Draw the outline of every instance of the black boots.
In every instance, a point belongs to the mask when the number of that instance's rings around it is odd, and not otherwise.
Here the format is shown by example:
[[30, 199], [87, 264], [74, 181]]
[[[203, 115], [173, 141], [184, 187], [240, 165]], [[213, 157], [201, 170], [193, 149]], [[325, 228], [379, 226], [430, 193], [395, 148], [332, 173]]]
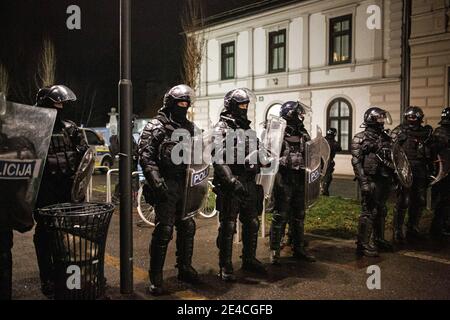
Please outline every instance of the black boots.
[[198, 283], [199, 280], [197, 271], [192, 267], [192, 261], [194, 241], [195, 232], [196, 228], [194, 219], [190, 219], [182, 222], [178, 228], [176, 245], [177, 249], [177, 260], [178, 276], [178, 280], [193, 284]]
[[219, 250], [219, 266], [220, 270], [218, 274], [219, 278], [224, 281], [235, 281], [236, 279], [233, 273], [234, 272], [232, 264], [233, 236], [236, 230], [236, 224], [232, 221], [221, 221], [218, 234], [217, 241], [217, 246]]
[[0, 252], [0, 300], [11, 300], [12, 294], [12, 256], [10, 251], [8, 252]]
[[284, 235], [286, 227], [286, 219], [287, 213], [279, 212], [275, 212], [273, 216], [272, 221], [270, 232], [270, 246], [271, 252], [270, 257], [271, 263], [275, 265], [279, 264], [281, 245]]
[[53, 280], [54, 273], [53, 258], [51, 252], [51, 235], [44, 230], [42, 223], [38, 221], [35, 229], [35, 233], [33, 238], [39, 269], [41, 285], [41, 292], [48, 298], [53, 298], [54, 294], [54, 278]]
[[290, 229], [292, 233], [293, 251], [293, 257], [299, 260], [303, 260], [309, 262], [315, 262], [316, 260], [314, 256], [307, 253], [305, 248], [304, 229], [304, 219], [291, 219], [290, 225]]
[[360, 218], [358, 229], [357, 249], [356, 250], [357, 254], [361, 256], [374, 257], [378, 257], [379, 255], [377, 248], [370, 243], [372, 232], [372, 226], [369, 220], [365, 218]]
[[151, 243], [150, 248], [150, 266], [149, 275], [150, 281], [149, 292], [154, 295], [160, 295], [164, 294], [163, 283], [163, 269], [166, 256], [167, 250], [168, 245], [172, 237], [173, 227], [169, 226], [161, 225], [157, 225], [153, 234]]
[[405, 244], [405, 237], [403, 227], [404, 229], [404, 222], [406, 210], [404, 209], [397, 209], [396, 207], [394, 214], [394, 219], [393, 223], [394, 231], [393, 239], [395, 243], [401, 244]]
[[256, 257], [256, 253], [258, 236], [259, 226], [259, 221], [257, 217], [243, 224], [242, 240], [243, 244], [242, 259], [242, 269], [249, 272], [261, 274], [265, 274], [266, 270], [264, 266]]
[[380, 251], [391, 252], [393, 251], [393, 247], [391, 243], [389, 241], [385, 240], [384, 233], [385, 235], [385, 217], [379, 217], [375, 218], [374, 225], [374, 242], [376, 246]]

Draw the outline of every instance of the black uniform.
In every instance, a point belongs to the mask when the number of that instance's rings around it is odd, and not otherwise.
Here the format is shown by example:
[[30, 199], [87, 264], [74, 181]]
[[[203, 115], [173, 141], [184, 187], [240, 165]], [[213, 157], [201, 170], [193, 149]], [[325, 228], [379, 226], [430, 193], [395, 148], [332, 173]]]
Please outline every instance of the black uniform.
[[[177, 102], [190, 102], [190, 97], [186, 91], [193, 90], [186, 86], [182, 85], [173, 88], [166, 94], [164, 106], [155, 118], [149, 121], [142, 133], [139, 143], [139, 160], [151, 194], [147, 198], [152, 200], [156, 215], [156, 225], [152, 237], [150, 248], [150, 267], [149, 272], [151, 284], [150, 289], [153, 294], [163, 294], [163, 270], [168, 244], [172, 238], [174, 226], [177, 230], [176, 253], [177, 257], [178, 279], [188, 282], [197, 282], [197, 272], [192, 267], [192, 259], [196, 224], [193, 218], [186, 219], [182, 215], [185, 185], [187, 170], [187, 164], [174, 164], [171, 159], [171, 152], [178, 142], [171, 141], [172, 132], [177, 129], [185, 129], [193, 136], [195, 128], [194, 124], [186, 119], [186, 114], [182, 108], [177, 106]], [[180, 87], [180, 95], [176, 95]]]
[[[1, 210], [0, 217], [0, 300], [10, 300], [12, 289], [12, 256], [11, 252], [13, 245], [13, 229], [22, 232], [30, 231], [33, 226], [32, 213], [32, 208], [26, 203], [25, 199], [29, 184], [27, 180], [0, 180], [0, 206]], [[23, 160], [28, 159], [36, 159], [36, 154], [34, 146], [29, 140], [23, 137], [16, 137], [10, 138], [0, 132], [0, 159], [3, 157], [8, 160], [12, 154], [15, 159]], [[1, 122], [0, 124], [0, 130], [1, 132]]]
[[[270, 234], [270, 248], [272, 251], [271, 259], [274, 264], [278, 263], [279, 254], [281, 242], [285, 232], [286, 224], [289, 223], [290, 235], [294, 253], [294, 257], [311, 261], [315, 260], [313, 256], [307, 254], [305, 250], [304, 228], [305, 210], [305, 147], [306, 142], [311, 140], [309, 135], [303, 124], [298, 118], [298, 114], [294, 114], [295, 119], [292, 122], [287, 118], [287, 126], [284, 134], [284, 138], [279, 161], [279, 171], [276, 176], [274, 187], [274, 196], [275, 202]], [[289, 102], [283, 105], [282, 110], [282, 114], [287, 104], [290, 108]], [[297, 104], [295, 108], [299, 107], [296, 101], [292, 105]]]
[[423, 126], [419, 123], [415, 125], [407, 124], [400, 125], [393, 130], [391, 135], [403, 148], [410, 163], [413, 176], [413, 185], [409, 188], [399, 187], [397, 191], [397, 200], [394, 217], [395, 238], [398, 242], [403, 240], [403, 229], [406, 211], [408, 211], [407, 236], [413, 236], [418, 235], [419, 224], [422, 213], [426, 206], [427, 189], [429, 184], [429, 177], [432, 172], [432, 147], [433, 143], [432, 134], [432, 128], [429, 126]]
[[[213, 183], [217, 193], [216, 206], [219, 212], [220, 225], [217, 240], [217, 245], [219, 249], [219, 266], [222, 272], [229, 275], [233, 274], [232, 259], [233, 236], [236, 231], [236, 223], [238, 215], [242, 225], [242, 237], [243, 247], [242, 256], [244, 269], [249, 265], [252, 270], [252, 265], [260, 263], [256, 259], [256, 253], [258, 233], [260, 224], [258, 208], [261, 208], [261, 199], [259, 198], [256, 183], [256, 175], [260, 172], [260, 168], [259, 164], [237, 164], [236, 159], [234, 164], [222, 164], [214, 163], [214, 178]], [[216, 125], [214, 137], [225, 137], [228, 132], [240, 129], [245, 130], [250, 130], [250, 122], [236, 121], [231, 114], [225, 111]], [[248, 140], [238, 142], [236, 137], [233, 150], [237, 154], [237, 146], [240, 142], [246, 144], [245, 156], [248, 156]], [[226, 151], [225, 140], [223, 150]], [[224, 159], [226, 156], [226, 152], [224, 152]]]
[[[432, 192], [434, 215], [431, 227], [431, 234], [436, 237], [441, 237], [444, 235], [448, 235], [450, 231], [448, 227], [449, 226], [450, 208], [450, 175], [446, 175], [448, 176], [432, 187]], [[446, 155], [446, 157], [450, 156], [450, 108], [445, 108], [442, 117], [441, 126], [435, 129], [433, 135], [436, 148], [436, 151]], [[443, 161], [450, 161], [450, 159], [444, 157]]]
[[[219, 251], [219, 265], [220, 269], [219, 276], [223, 281], [234, 280], [232, 261], [233, 236], [236, 231], [236, 223], [238, 215], [242, 225], [242, 240], [243, 244], [242, 259], [242, 266], [244, 270], [261, 273], [265, 272], [263, 265], [256, 258], [257, 241], [260, 222], [259, 215], [262, 210], [263, 195], [256, 185], [256, 176], [260, 171], [260, 162], [250, 164], [249, 162], [239, 163], [237, 156], [239, 152], [238, 146], [245, 145], [245, 157], [249, 156], [249, 148], [250, 136], [257, 140], [252, 142], [259, 145], [255, 132], [251, 135], [245, 135], [245, 140], [241, 140], [242, 136], [238, 133], [231, 141], [233, 146], [227, 145], [226, 135], [241, 130], [245, 131], [250, 130], [250, 122], [247, 118], [247, 107], [250, 101], [248, 89], [236, 89], [227, 93], [225, 97], [225, 109], [221, 114], [219, 122], [214, 127], [215, 150], [214, 157], [214, 178], [213, 182], [217, 195], [216, 206], [219, 212], [220, 225], [217, 240], [217, 244]], [[227, 153], [231, 151], [233, 152], [233, 164], [228, 164]], [[221, 161], [217, 150], [223, 157]], [[240, 109], [239, 106], [246, 106]]]
[[[351, 149], [353, 170], [360, 186], [362, 199], [361, 203], [362, 209], [359, 221], [357, 245], [357, 253], [368, 256], [378, 256], [378, 249], [390, 249], [391, 245], [384, 240], [385, 219], [387, 215], [387, 211], [386, 202], [389, 196], [391, 187], [394, 182], [394, 169], [387, 165], [388, 158], [387, 154], [393, 143], [389, 136], [384, 130], [382, 125], [378, 124], [376, 120], [385, 114], [384, 110], [377, 108], [371, 108], [366, 112], [365, 119], [365, 131], [357, 133], [352, 140]], [[372, 231], [374, 240], [376, 247], [371, 242]]]
[[[81, 131], [73, 121], [57, 119], [53, 131], [42, 180], [37, 199], [36, 208], [42, 208], [51, 205], [71, 202], [71, 191], [73, 184], [75, 175], [82, 158], [89, 147]], [[53, 283], [53, 273], [52, 258], [50, 252], [50, 235], [45, 231], [45, 227], [40, 219], [38, 212], [35, 212], [35, 219], [37, 224], [35, 230], [34, 241], [40, 273], [40, 278], [43, 285], [43, 291]]]
[[335, 161], [334, 161], [336, 154], [337, 153], [342, 151], [342, 148], [339, 142], [335, 140], [335, 136], [333, 135], [329, 135], [327, 134], [325, 138], [327, 141], [330, 147], [330, 157], [326, 172], [323, 178], [322, 183], [323, 195], [328, 196], [329, 196], [329, 188], [331, 184], [335, 167]]

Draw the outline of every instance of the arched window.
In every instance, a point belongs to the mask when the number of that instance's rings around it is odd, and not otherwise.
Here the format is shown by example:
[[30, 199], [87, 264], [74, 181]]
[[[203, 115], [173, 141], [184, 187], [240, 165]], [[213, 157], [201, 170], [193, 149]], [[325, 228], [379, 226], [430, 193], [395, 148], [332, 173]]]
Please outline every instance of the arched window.
[[268, 109], [266, 113], [265, 120], [267, 120], [269, 116], [269, 115], [273, 115], [278, 116], [280, 115], [281, 105], [282, 104], [277, 103], [272, 105], [268, 108]]
[[342, 153], [348, 153], [350, 150], [350, 146], [352, 135], [352, 111], [351, 104], [346, 100], [342, 98], [337, 98], [330, 103], [327, 110], [327, 128], [335, 128], [337, 131], [337, 137], [336, 137], [342, 148]]

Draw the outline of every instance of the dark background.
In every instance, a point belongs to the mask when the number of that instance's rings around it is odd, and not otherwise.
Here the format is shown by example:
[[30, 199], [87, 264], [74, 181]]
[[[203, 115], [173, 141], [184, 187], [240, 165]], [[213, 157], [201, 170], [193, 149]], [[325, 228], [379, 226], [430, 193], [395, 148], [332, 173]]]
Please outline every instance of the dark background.
[[[34, 98], [38, 88], [35, 79], [42, 48], [43, 39], [47, 37], [54, 42], [56, 54], [56, 82], [70, 87], [77, 94], [78, 100], [74, 109], [64, 111], [67, 117], [86, 126], [104, 126], [108, 119], [107, 113], [111, 107], [117, 106], [119, 73], [119, 0], [0, 0], [0, 62], [7, 68], [10, 78], [9, 100], [27, 104], [34, 104]], [[161, 105], [162, 97], [167, 89], [181, 81], [183, 37], [181, 33], [180, 16], [185, 0], [132, 0], [132, 78], [134, 90], [134, 112], [140, 116], [152, 116]], [[203, 16], [208, 17], [255, 2], [261, 3], [274, 2], [276, 0], [201, 0]], [[69, 16], [66, 12], [68, 5], [77, 4], [81, 9], [81, 30], [67, 30], [66, 21]]]

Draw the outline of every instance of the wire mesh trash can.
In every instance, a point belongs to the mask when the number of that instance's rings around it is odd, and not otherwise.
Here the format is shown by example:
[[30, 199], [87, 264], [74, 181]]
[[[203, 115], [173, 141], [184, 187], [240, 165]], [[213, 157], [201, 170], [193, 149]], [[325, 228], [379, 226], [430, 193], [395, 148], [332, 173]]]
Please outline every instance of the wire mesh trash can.
[[114, 205], [102, 203], [84, 203], [80, 204], [58, 204], [39, 209], [40, 218], [51, 238], [51, 251], [55, 274], [55, 300], [91, 300], [103, 298], [105, 294], [104, 259], [107, 235], [110, 222], [114, 209]]

